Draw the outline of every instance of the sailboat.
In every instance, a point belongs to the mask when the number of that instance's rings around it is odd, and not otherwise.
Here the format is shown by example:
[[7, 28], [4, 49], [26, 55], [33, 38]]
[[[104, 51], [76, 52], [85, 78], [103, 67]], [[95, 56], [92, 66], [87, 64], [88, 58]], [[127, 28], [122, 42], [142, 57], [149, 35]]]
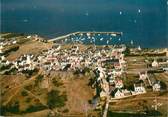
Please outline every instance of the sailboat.
[[109, 40], [107, 40], [107, 44], [109, 44]]
[[134, 43], [132, 39], [131, 41], [131, 45], [135, 44]]

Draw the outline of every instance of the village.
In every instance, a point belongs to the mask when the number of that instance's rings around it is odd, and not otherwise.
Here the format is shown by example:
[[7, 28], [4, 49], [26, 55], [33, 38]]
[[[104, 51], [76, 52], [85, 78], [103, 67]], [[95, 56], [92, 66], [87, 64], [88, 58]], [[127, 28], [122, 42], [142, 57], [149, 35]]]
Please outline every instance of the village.
[[[166, 49], [160, 52], [164, 55], [158, 58], [158, 52], [150, 52], [153, 54], [152, 57], [145, 60], [146, 66], [140, 70], [136, 71], [132, 71], [128, 69], [128, 47], [124, 44], [120, 45], [107, 45], [101, 46], [91, 45], [85, 46], [79, 43], [67, 44], [58, 44], [56, 43], [52, 44], [52, 47], [48, 48], [37, 54], [24, 54], [20, 56], [15, 60], [11, 61], [7, 59], [3, 51], [6, 45], [13, 45], [18, 43], [15, 39], [11, 39], [13, 40], [0, 42], [0, 55], [1, 53], [0, 62], [0, 75], [6, 74], [4, 75], [13, 74], [26, 74], [28, 77], [38, 70], [43, 71], [43, 74], [48, 75], [52, 72], [62, 71], [66, 73], [67, 71], [79, 74], [83, 74], [87, 71], [95, 73], [92, 79], [90, 79], [90, 85], [94, 90], [94, 96], [91, 102], [96, 109], [102, 107], [106, 98], [110, 102], [138, 95], [144, 94], [150, 92], [161, 92], [165, 90], [165, 84], [159, 80], [152, 74], [162, 72], [168, 73], [168, 52]], [[137, 80], [127, 87], [126, 81], [130, 78], [126, 75], [130, 72], [137, 75]], [[135, 56], [143, 51], [140, 47], [129, 50], [129, 54], [131, 54]], [[41, 41], [46, 44], [46, 42], [36, 36], [28, 36], [27, 35], [26, 39], [32, 39], [32, 37], [36, 41]], [[136, 59], [132, 59], [133, 64], [137, 62]], [[150, 54], [145, 52], [142, 54]]]

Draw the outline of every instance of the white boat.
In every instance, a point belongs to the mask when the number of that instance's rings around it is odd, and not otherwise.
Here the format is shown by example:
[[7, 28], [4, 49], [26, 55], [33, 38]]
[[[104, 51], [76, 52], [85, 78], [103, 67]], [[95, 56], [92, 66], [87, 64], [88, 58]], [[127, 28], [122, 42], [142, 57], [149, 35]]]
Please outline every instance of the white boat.
[[107, 44], [109, 44], [109, 40], [107, 40]]
[[117, 34], [111, 34], [111, 36], [117, 36]]
[[86, 39], [84, 38], [81, 39], [82, 41]]
[[131, 41], [131, 45], [135, 44], [134, 43], [132, 39]]
[[104, 38], [100, 38], [100, 41], [104, 40], [102, 39]]

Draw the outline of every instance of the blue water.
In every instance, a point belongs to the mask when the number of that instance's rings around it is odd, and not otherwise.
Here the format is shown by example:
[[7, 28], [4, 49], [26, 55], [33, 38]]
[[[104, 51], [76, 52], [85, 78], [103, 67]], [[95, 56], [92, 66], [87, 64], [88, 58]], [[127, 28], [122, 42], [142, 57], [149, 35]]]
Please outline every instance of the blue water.
[[45, 37], [50, 38], [56, 37], [65, 34], [78, 31], [120, 31], [124, 34], [121, 40], [126, 43], [127, 43], [133, 40], [135, 44], [141, 45], [143, 47], [168, 47], [168, 4], [166, 0], [1, 0], [1, 32], [9, 32], [28, 33], [38, 34]]

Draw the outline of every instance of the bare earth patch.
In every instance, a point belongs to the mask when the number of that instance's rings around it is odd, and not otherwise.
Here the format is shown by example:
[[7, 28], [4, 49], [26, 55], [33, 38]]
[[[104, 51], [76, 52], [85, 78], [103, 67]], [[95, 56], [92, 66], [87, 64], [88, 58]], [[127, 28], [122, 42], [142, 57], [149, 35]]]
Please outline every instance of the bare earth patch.
[[71, 113], [84, 113], [88, 110], [92, 108], [91, 107], [88, 103], [88, 100], [92, 99], [94, 90], [90, 88], [87, 84], [88, 84], [88, 80], [87, 79], [89, 78], [82, 78], [78, 79], [71, 79], [64, 81], [65, 90], [66, 90], [68, 98], [68, 100], [66, 105], [70, 112]]

